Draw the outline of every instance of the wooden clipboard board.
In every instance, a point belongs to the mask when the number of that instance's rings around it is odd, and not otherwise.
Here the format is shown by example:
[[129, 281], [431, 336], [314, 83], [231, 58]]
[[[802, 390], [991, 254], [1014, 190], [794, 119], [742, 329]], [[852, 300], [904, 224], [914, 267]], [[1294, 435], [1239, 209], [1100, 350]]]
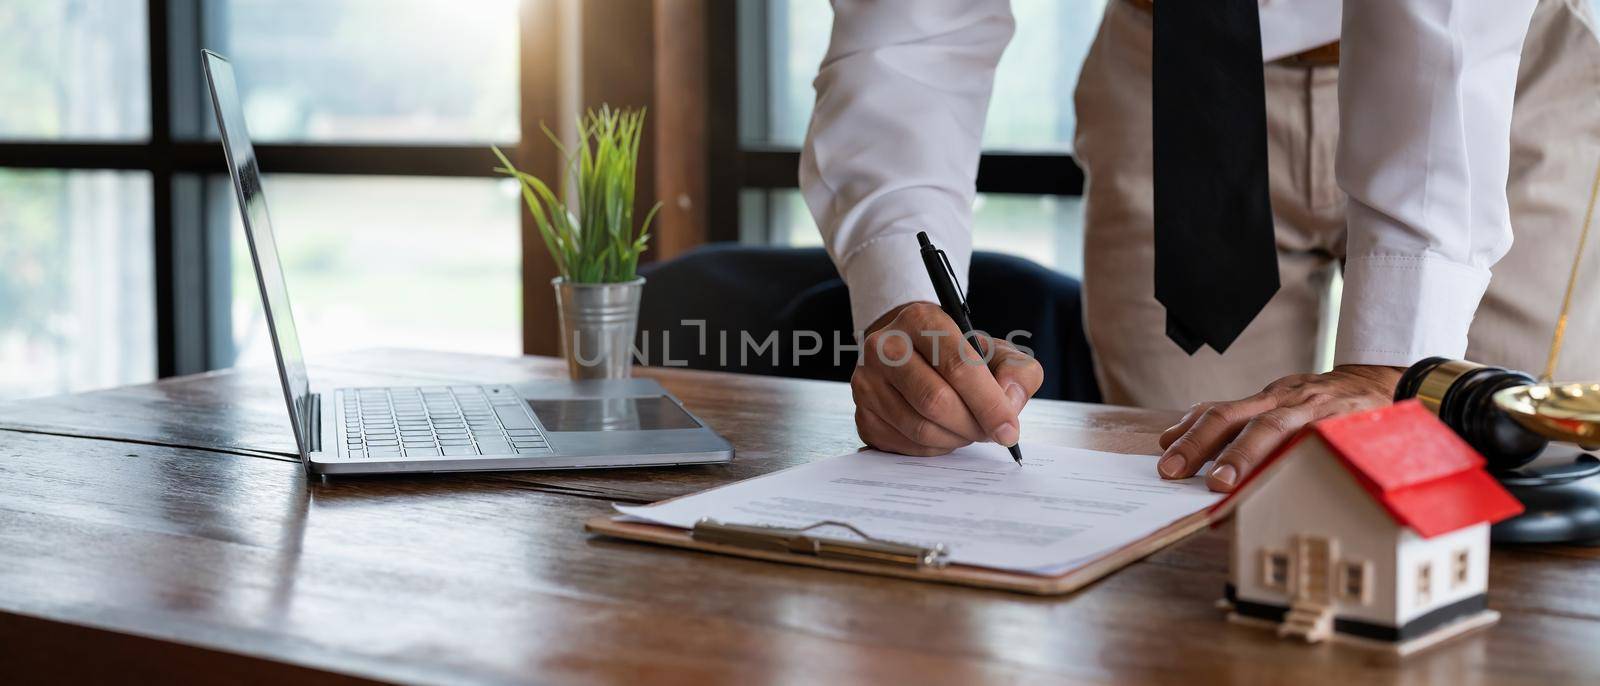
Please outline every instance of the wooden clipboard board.
[[1178, 520], [1144, 538], [1060, 575], [1046, 576], [996, 570], [957, 564], [941, 567], [901, 567], [768, 551], [694, 540], [686, 529], [632, 521], [621, 515], [602, 515], [591, 518], [585, 524], [585, 529], [592, 533], [616, 538], [769, 561], [938, 583], [961, 585], [1039, 595], [1059, 595], [1073, 592], [1117, 570], [1183, 539], [1206, 526], [1210, 519], [1210, 507]]

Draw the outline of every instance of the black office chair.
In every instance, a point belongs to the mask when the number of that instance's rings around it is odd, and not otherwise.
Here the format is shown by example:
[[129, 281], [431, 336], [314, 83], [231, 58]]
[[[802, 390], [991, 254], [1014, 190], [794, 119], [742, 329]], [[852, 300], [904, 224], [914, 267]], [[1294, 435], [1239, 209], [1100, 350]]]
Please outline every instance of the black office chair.
[[[835, 340], [854, 345], [847, 289], [823, 249], [754, 247], [725, 243], [705, 246], [677, 258], [640, 268], [647, 281], [641, 306], [639, 344], [653, 365], [674, 364], [699, 369], [842, 381], [849, 380], [858, 356], [851, 350], [835, 357]], [[969, 299], [978, 327], [998, 337], [1015, 330], [1033, 333], [1016, 341], [1031, 348], [1045, 371], [1045, 381], [1036, 397], [1093, 402], [1101, 400], [1081, 319], [1080, 284], [1074, 279], [1018, 257], [979, 252], [972, 258]]]

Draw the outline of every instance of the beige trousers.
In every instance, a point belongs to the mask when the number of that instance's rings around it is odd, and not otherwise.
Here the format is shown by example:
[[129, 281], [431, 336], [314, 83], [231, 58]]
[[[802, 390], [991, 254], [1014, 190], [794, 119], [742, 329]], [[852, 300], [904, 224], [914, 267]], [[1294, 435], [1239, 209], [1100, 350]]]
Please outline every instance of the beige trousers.
[[[1265, 66], [1270, 186], [1282, 288], [1224, 355], [1205, 347], [1191, 358], [1164, 336], [1165, 312], [1153, 295], [1153, 215], [1151, 131], [1151, 16], [1122, 0], [1110, 4], [1082, 70], [1075, 98], [1078, 124], [1074, 150], [1087, 175], [1085, 233], [1085, 325], [1095, 355], [1097, 376], [1107, 403], [1177, 410], [1198, 401], [1246, 397], [1283, 375], [1315, 371], [1322, 337], [1318, 321], [1332, 320], [1329, 282], [1345, 250], [1345, 197], [1335, 181], [1334, 162], [1338, 138], [1337, 67]], [[1600, 155], [1600, 45], [1584, 0], [1540, 0], [1524, 46], [1514, 108], [1508, 193], [1515, 243], [1498, 265], [1469, 333], [1468, 359], [1539, 374], [1543, 368]], [[1557, 378], [1600, 380], [1600, 238], [1591, 235]]]

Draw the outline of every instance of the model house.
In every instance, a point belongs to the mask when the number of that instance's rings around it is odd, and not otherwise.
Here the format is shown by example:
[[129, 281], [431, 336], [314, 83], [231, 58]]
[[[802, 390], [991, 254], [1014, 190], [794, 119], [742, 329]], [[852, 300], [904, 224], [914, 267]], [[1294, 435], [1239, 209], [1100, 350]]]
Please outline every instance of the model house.
[[1236, 622], [1276, 624], [1278, 634], [1312, 641], [1333, 638], [1392, 647], [1404, 653], [1494, 622], [1498, 615], [1486, 607], [1489, 525], [1521, 512], [1522, 506], [1483, 469], [1484, 459], [1421, 405], [1409, 400], [1390, 407], [1317, 422], [1269, 458], [1234, 493], [1216, 506], [1218, 519], [1232, 513], [1233, 549], [1226, 599]]

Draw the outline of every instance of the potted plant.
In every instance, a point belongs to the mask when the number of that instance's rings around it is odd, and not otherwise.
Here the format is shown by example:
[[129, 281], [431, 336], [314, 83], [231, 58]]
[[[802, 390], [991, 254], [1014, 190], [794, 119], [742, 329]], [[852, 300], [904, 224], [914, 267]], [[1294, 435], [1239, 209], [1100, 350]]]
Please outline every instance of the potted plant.
[[[493, 150], [503, 166], [494, 170], [518, 179], [525, 202], [561, 275], [552, 280], [558, 303], [563, 353], [573, 379], [628, 377], [631, 372], [632, 348], [644, 280], [636, 272], [639, 256], [647, 248], [648, 228], [660, 205], [653, 206], [642, 221], [635, 225], [634, 210], [637, 159], [645, 111], [605, 107], [587, 111], [579, 120], [579, 139], [576, 154], [566, 148], [548, 128], [541, 127], [563, 157], [565, 170], [557, 192], [539, 178], [517, 169], [497, 147]], [[568, 206], [567, 198], [576, 198], [576, 207]]]

